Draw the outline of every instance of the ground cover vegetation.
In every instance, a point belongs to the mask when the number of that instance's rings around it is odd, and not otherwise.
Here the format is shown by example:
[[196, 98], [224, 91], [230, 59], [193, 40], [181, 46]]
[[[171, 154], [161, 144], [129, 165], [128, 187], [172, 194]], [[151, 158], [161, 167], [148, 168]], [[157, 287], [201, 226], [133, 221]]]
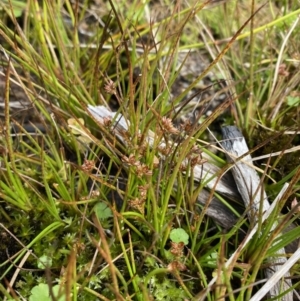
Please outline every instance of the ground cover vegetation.
[[[0, 293], [3, 300], [203, 300], [249, 300], [262, 285], [267, 259], [279, 249], [296, 241], [300, 234], [298, 209], [300, 108], [299, 73], [300, 45], [297, 1], [166, 1], [41, 0], [5, 0], [0, 2], [0, 99], [1, 103], [0, 208]], [[197, 197], [210, 179], [205, 178], [198, 184], [193, 177], [194, 166], [209, 161], [224, 170], [231, 169], [218, 143], [222, 139], [220, 128], [224, 125], [236, 125], [243, 133], [254, 157], [265, 156], [260, 160], [255, 161], [270, 201], [274, 199], [287, 181], [292, 184], [272, 214], [259, 228], [259, 232], [227, 268], [225, 264], [252, 227], [244, 213], [236, 210], [237, 204], [211, 191], [208, 200], [215, 194], [236, 216], [236, 225], [225, 228], [205, 214], [208, 207], [198, 204]], [[115, 135], [115, 120], [108, 119], [101, 123], [97, 122], [87, 109], [88, 105], [102, 105], [123, 116], [128, 124], [128, 130], [123, 133], [123, 141]], [[294, 289], [300, 291], [299, 262], [290, 269]], [[210, 279], [217, 275], [218, 281], [207, 291]], [[279, 240], [275, 235], [284, 230], [286, 234]], [[272, 233], [268, 232], [276, 221], [279, 225]], [[151, 147], [147, 141], [150, 132], [153, 140]], [[162, 140], [166, 147], [161, 149]]]

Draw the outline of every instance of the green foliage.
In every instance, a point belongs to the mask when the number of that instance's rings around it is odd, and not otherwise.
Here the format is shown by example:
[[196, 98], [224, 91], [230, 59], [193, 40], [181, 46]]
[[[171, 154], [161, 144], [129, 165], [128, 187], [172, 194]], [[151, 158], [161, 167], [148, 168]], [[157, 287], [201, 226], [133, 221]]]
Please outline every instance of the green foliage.
[[158, 279], [153, 278], [151, 284], [152, 289], [151, 290], [151, 295], [156, 299], [154, 300], [165, 301], [163, 300], [170, 301], [176, 301], [174, 300], [182, 301], [187, 300], [185, 299], [189, 297], [186, 293], [182, 288], [177, 288], [171, 280], [169, 279]]
[[42, 255], [38, 260], [37, 266], [39, 267], [37, 268], [43, 269], [48, 268], [52, 266], [52, 258], [46, 255]]
[[185, 230], [181, 228], [176, 228], [178, 229], [173, 229], [170, 233], [170, 239], [174, 242], [178, 243], [182, 242], [186, 245], [187, 245], [189, 241], [189, 237]]
[[298, 96], [288, 96], [287, 99], [287, 105], [291, 107], [295, 107], [299, 105], [300, 103], [300, 97]]
[[[96, 5], [93, 1], [28, 1], [1, 1], [0, 35], [1, 41], [0, 86], [2, 104], [22, 97], [31, 105], [24, 124], [16, 114], [5, 112], [1, 121], [0, 188], [1, 245], [0, 250], [0, 280], [4, 283], [18, 276], [12, 287], [25, 300], [52, 300], [49, 289], [57, 300], [163, 300], [191, 300], [206, 292], [209, 301], [221, 299], [234, 292], [236, 300], [245, 300], [245, 296], [259, 280], [259, 275], [265, 266], [264, 257], [251, 261], [263, 251], [267, 240], [273, 239], [268, 232], [253, 240], [247, 250], [237, 255], [236, 262], [225, 272], [224, 263], [239, 246], [241, 234], [248, 225], [243, 215], [232, 229], [223, 229], [207, 216], [196, 200], [210, 179], [200, 183], [194, 181], [193, 174], [196, 162], [209, 160], [225, 170], [224, 156], [213, 137], [219, 137], [218, 131], [221, 120], [239, 125], [251, 142], [265, 155], [300, 144], [297, 137], [299, 121], [299, 76], [297, 69], [297, 32], [292, 34], [282, 57], [278, 58], [284, 33], [280, 28], [288, 29], [298, 9], [284, 4], [285, 16], [280, 17], [282, 9], [270, 2], [270, 9], [263, 8], [252, 26], [257, 39], [249, 39], [249, 28], [227, 44], [228, 39], [244, 26], [251, 13], [247, 0], [202, 11], [202, 2], [182, 3], [161, 2], [163, 8], [155, 8], [156, 1], [107, 1]], [[269, 194], [279, 191], [286, 180], [292, 179], [300, 163], [297, 152], [272, 158], [267, 164], [264, 176]], [[116, 132], [122, 120], [107, 120], [100, 124], [87, 112], [87, 105], [103, 105], [122, 114], [129, 129], [117, 136]], [[206, 98], [206, 81], [210, 78], [209, 85], [215, 86], [214, 80], [226, 80], [220, 84], [232, 102], [228, 108], [218, 107], [205, 116], [204, 109], [212, 103], [219, 92]], [[284, 246], [297, 238], [298, 228], [289, 232], [264, 253], [271, 257], [279, 246]], [[192, 52], [199, 48], [204, 51], [186, 68], [180, 57], [186, 49]], [[208, 282], [212, 275], [221, 274], [220, 283], [207, 291]], [[210, 196], [217, 197], [237, 214], [231, 201], [215, 193]], [[202, 54], [211, 64], [198, 72], [194, 67], [202, 64]], [[17, 295], [1, 285], [0, 290], [8, 297]], [[275, 72], [278, 59], [284, 60], [276, 80]], [[295, 183], [289, 195], [294, 197], [299, 184]], [[200, 19], [209, 27], [207, 31], [199, 27]], [[242, 13], [237, 16], [235, 6], [241, 3]], [[11, 122], [19, 129], [14, 134], [11, 130]], [[299, 213], [294, 212], [292, 219], [297, 220]], [[162, 13], [152, 17], [153, 10]], [[180, 91], [174, 96], [174, 85]], [[27, 129], [28, 124], [34, 128], [33, 132]], [[190, 74], [184, 69], [192, 69], [194, 74]], [[282, 218], [282, 228], [288, 223]], [[277, 220], [276, 215], [267, 222]], [[272, 23], [273, 12], [277, 19]], [[61, 283], [52, 286], [45, 283]], [[298, 275], [297, 266], [293, 272]]]
[[[42, 301], [40, 300], [46, 301], [50, 301], [54, 300], [49, 296], [51, 296], [49, 292], [50, 287], [46, 284], [40, 283], [40, 284], [32, 288], [31, 292], [31, 296], [29, 297], [29, 301]], [[58, 285], [56, 285], [52, 287], [52, 290], [53, 294], [57, 301], [65, 301], [67, 297], [60, 293], [60, 286]]]
[[0, 4], [0, 13], [3, 8], [10, 16], [14, 16], [17, 18], [21, 16], [23, 12], [26, 7], [26, 1], [18, 0], [2, 0]]
[[96, 215], [99, 220], [105, 220], [109, 218], [113, 217], [113, 214], [111, 209], [110, 209], [106, 203], [102, 202], [99, 202], [95, 205], [94, 210]]

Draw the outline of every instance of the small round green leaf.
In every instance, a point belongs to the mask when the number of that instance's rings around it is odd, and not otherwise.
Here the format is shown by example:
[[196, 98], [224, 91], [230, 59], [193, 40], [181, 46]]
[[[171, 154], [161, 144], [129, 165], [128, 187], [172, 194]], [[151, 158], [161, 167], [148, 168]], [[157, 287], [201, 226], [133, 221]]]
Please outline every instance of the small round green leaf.
[[287, 102], [288, 106], [293, 107], [298, 106], [300, 103], [300, 98], [299, 96], [293, 97], [295, 96], [288, 96], [287, 98]]
[[46, 255], [42, 255], [39, 259], [37, 265], [39, 269], [43, 269], [48, 268], [52, 266], [52, 258]]
[[29, 301], [38, 301], [42, 300], [45, 301], [51, 301], [51, 299], [49, 295], [49, 287], [47, 284], [41, 283], [40, 284], [32, 288], [31, 292], [31, 296], [29, 297]]
[[189, 240], [189, 236], [184, 229], [180, 228], [176, 228], [178, 229], [173, 229], [170, 234], [170, 238], [172, 241], [173, 242], [178, 243], [182, 242], [186, 245], [188, 244]]
[[112, 211], [105, 202], [99, 202], [95, 205], [94, 210], [98, 219], [101, 220], [105, 220], [113, 216]]

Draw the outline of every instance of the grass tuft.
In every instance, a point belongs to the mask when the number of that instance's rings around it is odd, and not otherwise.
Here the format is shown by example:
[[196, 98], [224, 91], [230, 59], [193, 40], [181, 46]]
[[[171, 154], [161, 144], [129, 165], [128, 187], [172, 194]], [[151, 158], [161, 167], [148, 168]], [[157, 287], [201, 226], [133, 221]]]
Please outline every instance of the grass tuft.
[[[0, 178], [0, 233], [2, 241], [0, 248], [0, 290], [4, 300], [190, 300], [249, 300], [261, 288], [268, 259], [285, 246], [289, 257], [299, 237], [299, 87], [298, 7], [291, 1], [270, 1], [265, 4], [258, 1], [220, 1], [184, 2], [152, 1], [58, 1], [7, 0], [0, 3], [0, 117], [1, 121]], [[241, 213], [242, 201], [206, 188], [231, 172], [219, 143], [221, 139], [220, 126], [236, 124], [245, 136], [261, 176], [270, 200], [274, 199], [287, 181], [291, 184], [269, 218], [259, 225], [259, 230], [243, 250], [239, 247], [253, 226], [248, 221], [245, 207]], [[235, 225], [224, 227], [209, 215], [209, 205], [217, 200], [236, 218]], [[88, 109], [92, 105], [105, 107], [116, 114], [100, 123]], [[194, 169], [209, 162], [221, 169], [212, 177], [203, 170], [200, 184]], [[295, 290], [299, 292], [299, 268], [297, 262], [290, 271]], [[205, 206], [197, 198], [205, 194]], [[217, 276], [216, 283], [211, 287], [208, 282]], [[233, 260], [226, 264], [236, 250]], [[124, 123], [127, 129], [120, 131]]]

